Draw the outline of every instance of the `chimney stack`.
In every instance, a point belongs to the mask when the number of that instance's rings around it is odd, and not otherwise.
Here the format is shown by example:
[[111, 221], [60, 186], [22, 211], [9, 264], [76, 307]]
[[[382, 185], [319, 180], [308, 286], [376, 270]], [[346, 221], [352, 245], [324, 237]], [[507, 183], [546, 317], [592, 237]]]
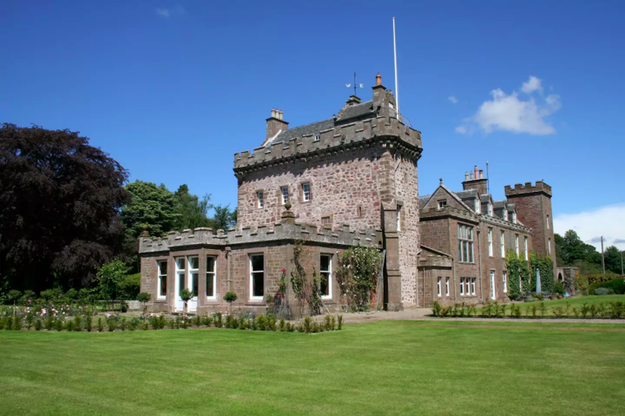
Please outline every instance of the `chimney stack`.
[[288, 122], [283, 121], [283, 111], [278, 109], [271, 109], [271, 117], [266, 119], [266, 140], [274, 137], [281, 131], [288, 129]]
[[376, 76], [376, 85], [372, 87], [373, 91], [373, 107], [376, 112], [380, 110], [387, 111], [387, 108], [385, 108], [384, 104], [386, 92], [386, 88], [382, 85], [381, 76], [379, 73]]
[[462, 183], [463, 187], [463, 190], [468, 190], [473, 189], [477, 190], [479, 195], [487, 194], [488, 190], [487, 185], [488, 180], [484, 178], [483, 174], [483, 170], [479, 169], [476, 164], [473, 170], [468, 173], [465, 173], [465, 179]]

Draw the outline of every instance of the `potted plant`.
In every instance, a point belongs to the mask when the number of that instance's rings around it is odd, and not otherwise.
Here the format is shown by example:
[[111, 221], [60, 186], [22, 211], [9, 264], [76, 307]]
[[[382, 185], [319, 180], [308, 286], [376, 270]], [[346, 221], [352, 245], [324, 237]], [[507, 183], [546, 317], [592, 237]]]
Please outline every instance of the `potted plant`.
[[180, 296], [184, 303], [184, 312], [186, 315], [188, 308], [188, 301], [192, 299], [194, 296], [193, 292], [187, 289], [184, 289], [180, 291]]
[[238, 298], [237, 294], [234, 292], [227, 292], [224, 297], [223, 299], [229, 304], [229, 312], [231, 315], [232, 311], [232, 303], [236, 301]]

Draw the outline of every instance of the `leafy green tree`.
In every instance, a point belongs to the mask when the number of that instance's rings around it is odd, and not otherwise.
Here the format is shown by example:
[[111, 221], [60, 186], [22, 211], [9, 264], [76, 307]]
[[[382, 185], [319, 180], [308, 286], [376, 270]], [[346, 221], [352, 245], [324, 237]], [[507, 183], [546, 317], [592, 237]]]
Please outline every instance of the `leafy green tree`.
[[184, 184], [179, 187], [175, 194], [175, 198], [178, 206], [178, 211], [180, 215], [176, 225], [176, 230], [193, 229], [199, 227], [206, 227], [210, 226], [210, 221], [207, 217], [207, 213], [209, 206], [210, 195], [206, 195], [200, 200], [198, 196], [189, 193], [188, 185]]
[[119, 210], [130, 198], [123, 186], [129, 174], [120, 164], [98, 148], [89, 145], [89, 139], [69, 130], [47, 130], [37, 126], [26, 128], [4, 123], [0, 129], [0, 287], [6, 283], [13, 289], [41, 291], [56, 286], [65, 288], [85, 286], [94, 278], [96, 269], [119, 254], [123, 250], [124, 230], [119, 218]]
[[118, 299], [120, 294], [122, 294], [123, 288], [129, 268], [125, 263], [120, 260], [116, 260], [103, 265], [97, 273], [96, 282], [99, 293], [102, 298], [108, 300], [114, 300]]
[[620, 274], [621, 272], [621, 254], [617, 247], [612, 245], [606, 248], [604, 254], [605, 258], [605, 262], [606, 272], [610, 272]]
[[168, 232], [174, 230], [181, 217], [176, 196], [171, 192], [162, 184], [159, 186], [153, 183], [138, 180], [127, 185], [126, 190], [130, 193], [131, 197], [129, 203], [124, 206], [121, 213], [122, 222], [126, 227], [128, 237], [135, 241], [143, 230], [148, 231], [150, 235], [159, 237], [164, 235]]
[[230, 229], [236, 224], [237, 220], [237, 210], [230, 211], [230, 205], [223, 206], [219, 205], [212, 205], [211, 203], [210, 208], [216, 212], [213, 217], [210, 221], [210, 226], [215, 230], [221, 229], [226, 230]]
[[555, 240], [556, 242], [556, 253], [561, 264], [568, 265], [572, 265], [576, 262], [582, 261], [593, 264], [601, 264], [601, 253], [597, 252], [595, 247], [582, 241], [574, 230], [568, 230], [563, 237], [556, 234]]

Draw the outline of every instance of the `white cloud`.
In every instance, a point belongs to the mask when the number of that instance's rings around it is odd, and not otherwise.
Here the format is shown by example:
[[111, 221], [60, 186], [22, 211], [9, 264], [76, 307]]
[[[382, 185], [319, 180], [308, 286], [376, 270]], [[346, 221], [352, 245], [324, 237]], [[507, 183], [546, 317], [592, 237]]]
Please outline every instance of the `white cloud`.
[[540, 90], [542, 91], [541, 80], [538, 78], [534, 76], [530, 76], [529, 80], [522, 85], [522, 91], [525, 93], [530, 94], [535, 91]]
[[[486, 134], [496, 131], [506, 131], [516, 133], [528, 133], [534, 135], [547, 135], [556, 133], [555, 128], [544, 119], [561, 108], [560, 95], [552, 94], [542, 100], [542, 93], [539, 102], [533, 96], [526, 100], [520, 99], [518, 93], [514, 91], [510, 94], [506, 94], [502, 89], [496, 89], [491, 92], [493, 99], [482, 104], [475, 115], [464, 119], [464, 124], [456, 128], [456, 132], [463, 134], [472, 134], [477, 127]], [[537, 78], [532, 76], [529, 81], [523, 84], [522, 90], [532, 92], [543, 88], [540, 85], [541, 81]]]
[[454, 104], [457, 104], [458, 103], [458, 99], [454, 96], [451, 96], [447, 98]]
[[600, 251], [600, 237], [604, 236], [604, 248], [611, 245], [615, 245], [621, 250], [625, 250], [625, 203], [602, 207], [589, 211], [571, 214], [560, 214], [554, 218], [554, 231], [562, 236], [569, 229], [576, 231], [580, 238], [584, 241], [595, 246]]
[[174, 17], [179, 17], [185, 14], [185, 9], [179, 4], [172, 8], [157, 8], [156, 11], [157, 15], [165, 18]]

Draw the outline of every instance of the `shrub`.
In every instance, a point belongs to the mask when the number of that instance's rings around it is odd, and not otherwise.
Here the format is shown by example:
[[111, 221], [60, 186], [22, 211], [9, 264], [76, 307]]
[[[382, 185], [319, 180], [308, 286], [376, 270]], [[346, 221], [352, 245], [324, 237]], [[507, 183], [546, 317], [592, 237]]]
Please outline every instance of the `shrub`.
[[43, 324], [41, 320], [40, 319], [36, 319], [34, 323], [34, 327], [36, 331], [40, 331], [43, 327]]
[[432, 315], [436, 317], [440, 317], [442, 308], [440, 303], [438, 302], [440, 301], [434, 301], [432, 309]]
[[248, 326], [247, 319], [243, 317], [239, 318], [239, 329], [243, 330], [247, 329]]
[[214, 324], [216, 328], [221, 328], [223, 327], [223, 323], [222, 316], [221, 312], [217, 312], [214, 316]]
[[22, 329], [22, 325], [21, 318], [17, 315], [13, 317], [12, 327], [11, 329], [18, 331]]
[[338, 330], [342, 330], [343, 322], [343, 315], [338, 315], [337, 318], [337, 326]]
[[98, 332], [103, 332], [104, 330], [104, 324], [103, 319], [102, 317], [98, 317], [97, 324], [97, 328]]
[[74, 330], [77, 331], [81, 331], [82, 329], [82, 319], [80, 315], [78, 315], [74, 317]]
[[546, 311], [546, 306], [544, 302], [540, 302], [538, 308], [540, 311], [542, 317], [545, 317]]
[[564, 316], [565, 315], [565, 311], [564, 307], [560, 306], [557, 306], [552, 309], [552, 312], [556, 318], [560, 318]]
[[597, 295], [596, 290], [600, 288], [605, 288], [612, 291], [616, 294], [625, 294], [625, 279], [616, 279], [606, 282], [601, 282], [595, 283], [589, 286], [588, 291], [590, 295]]
[[137, 329], [141, 323], [141, 322], [138, 318], [134, 317], [130, 319], [129, 326], [129, 330], [133, 331]]
[[267, 329], [267, 319], [264, 315], [260, 314], [262, 315], [257, 316], [255, 320], [257, 329], [263, 331]]
[[594, 290], [594, 295], [601, 296], [610, 294], [610, 289], [603, 287], [599, 287]]
[[618, 319], [622, 317], [625, 312], [625, 304], [622, 302], [618, 301], [616, 302], [611, 302], [609, 306], [610, 306], [610, 317], [614, 319]]
[[196, 315], [193, 319], [192, 321], [193, 323], [196, 327], [200, 327], [202, 323], [202, 320], [200, 315]]
[[306, 316], [303, 321], [303, 324], [302, 324], [304, 332], [309, 333], [312, 331], [312, 327], [313, 321], [311, 317], [310, 316]]
[[126, 331], [126, 330], [128, 327], [128, 322], [126, 318], [124, 317], [123, 316], [120, 320], [120, 324], [119, 326], [122, 331]]
[[209, 327], [212, 325], [213, 321], [212, 317], [207, 315], [207, 316], [202, 317], [202, 324], [207, 327]]
[[223, 298], [225, 302], [231, 303], [235, 302], [238, 298], [238, 295], [234, 292], [227, 292], [224, 296]]
[[64, 326], [64, 323], [62, 319], [56, 319], [54, 322], [54, 329], [58, 331], [62, 331]]
[[565, 295], [565, 289], [563, 284], [561, 283], [563, 282], [556, 282], [554, 286], [554, 292], [560, 295]]

